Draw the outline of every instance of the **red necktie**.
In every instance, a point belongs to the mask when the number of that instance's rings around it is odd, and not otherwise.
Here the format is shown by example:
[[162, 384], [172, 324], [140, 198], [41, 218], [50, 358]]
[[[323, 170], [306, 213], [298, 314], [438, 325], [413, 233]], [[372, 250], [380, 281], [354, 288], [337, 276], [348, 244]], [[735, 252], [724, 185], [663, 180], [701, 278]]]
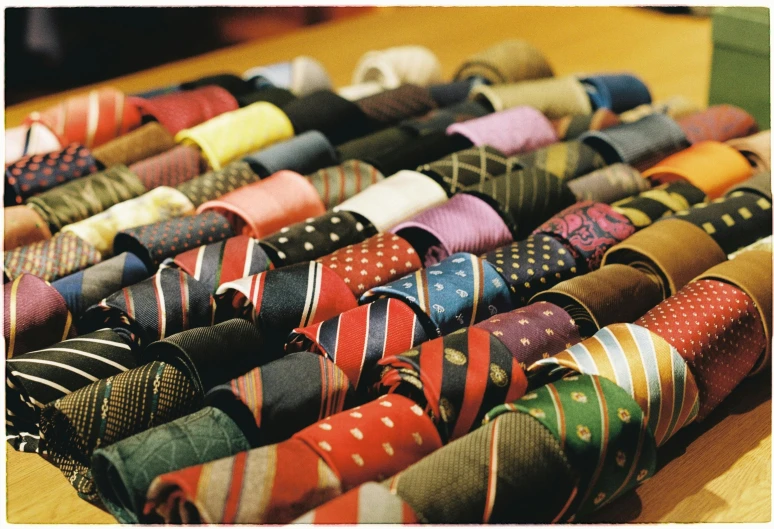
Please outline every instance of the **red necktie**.
[[144, 115], [151, 116], [160, 123], [173, 135], [182, 130], [195, 126], [221, 114], [239, 109], [239, 105], [234, 96], [222, 87], [211, 85], [195, 89], [162, 95], [148, 99], [133, 97], [129, 99]]

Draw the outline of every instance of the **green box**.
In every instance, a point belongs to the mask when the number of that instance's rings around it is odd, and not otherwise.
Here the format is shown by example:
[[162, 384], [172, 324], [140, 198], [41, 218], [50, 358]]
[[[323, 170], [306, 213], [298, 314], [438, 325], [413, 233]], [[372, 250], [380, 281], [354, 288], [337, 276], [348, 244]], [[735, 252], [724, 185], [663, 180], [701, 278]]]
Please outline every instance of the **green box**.
[[718, 7], [713, 10], [712, 21], [713, 56], [709, 100], [710, 105], [725, 103], [736, 105], [748, 111], [756, 120], [761, 130], [770, 129], [770, 22], [769, 9], [764, 7]]

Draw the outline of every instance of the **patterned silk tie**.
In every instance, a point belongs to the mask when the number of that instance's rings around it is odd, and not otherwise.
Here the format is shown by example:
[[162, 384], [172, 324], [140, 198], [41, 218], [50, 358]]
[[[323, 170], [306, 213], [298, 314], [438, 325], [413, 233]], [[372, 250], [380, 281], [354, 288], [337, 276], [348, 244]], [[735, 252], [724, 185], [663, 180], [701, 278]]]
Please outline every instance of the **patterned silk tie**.
[[68, 224], [82, 220], [101, 212], [115, 204], [142, 195], [146, 190], [139, 178], [123, 165], [116, 165], [104, 171], [74, 180], [30, 198], [26, 203], [48, 222], [51, 232], [55, 233]]
[[572, 140], [577, 138], [585, 132], [590, 131], [602, 130], [621, 123], [618, 115], [605, 108], [599, 108], [592, 115], [578, 116], [567, 116], [551, 121], [559, 140]]
[[372, 130], [379, 130], [397, 124], [405, 119], [426, 114], [437, 107], [428, 89], [414, 84], [404, 84], [399, 87], [376, 94], [359, 100], [355, 102], [367, 116]]
[[4, 275], [7, 280], [12, 280], [23, 274], [32, 274], [50, 282], [87, 268], [100, 262], [102, 257], [99, 251], [93, 246], [76, 235], [71, 233], [64, 232], [57, 234], [51, 239], [34, 243], [28, 246], [18, 247], [10, 251], [4, 252]]
[[141, 350], [153, 342], [186, 330], [198, 327], [207, 327], [213, 325], [215, 302], [206, 287], [180, 270], [162, 269], [152, 277], [118, 291], [107, 297], [86, 311], [79, 324], [79, 332], [84, 333], [108, 327], [129, 337]]
[[5, 173], [5, 206], [21, 204], [28, 198], [74, 179], [96, 172], [98, 168], [97, 162], [89, 149], [81, 145], [74, 143], [62, 149], [49, 153], [29, 156], [15, 162], [8, 166]]
[[224, 165], [258, 149], [294, 136], [294, 128], [286, 114], [276, 106], [265, 102], [258, 102], [243, 108], [222, 114], [191, 128], [182, 130], [176, 134], [175, 141], [187, 145], [194, 145], [200, 149], [204, 158], [213, 170], [221, 169]]
[[334, 148], [323, 134], [318, 131], [309, 131], [292, 138], [275, 144], [269, 147], [247, 155], [243, 158], [261, 178], [265, 178], [281, 170], [290, 170], [298, 173], [305, 174], [336, 164], [338, 160]]
[[432, 163], [419, 167], [418, 171], [431, 177], [444, 186], [449, 195], [453, 194], [462, 189], [475, 189], [479, 190], [486, 181], [520, 167], [503, 153], [494, 148], [487, 146], [481, 146], [463, 150]]
[[640, 229], [649, 226], [662, 217], [667, 217], [679, 211], [686, 210], [696, 204], [703, 203], [706, 199], [704, 192], [688, 182], [677, 181], [660, 185], [630, 197], [614, 202], [612, 206], [614, 210], [628, 218], [636, 228]]
[[504, 41], [468, 57], [458, 69], [454, 76], [455, 80], [466, 79], [480, 77], [490, 84], [509, 83], [531, 79], [536, 79], [553, 76], [552, 68], [538, 48], [525, 41], [512, 39]]
[[480, 425], [484, 416], [492, 407], [521, 397], [527, 389], [527, 380], [521, 367], [505, 345], [486, 330], [473, 327], [429, 341], [416, 348], [395, 356], [386, 358], [379, 362], [384, 368], [377, 390], [381, 393], [397, 393], [409, 397], [422, 407], [434, 422], [443, 442], [447, 443], [463, 436]]
[[204, 164], [201, 158], [201, 154], [196, 148], [182, 145], [173, 148], [161, 154], [146, 159], [131, 165], [129, 169], [136, 174], [146, 189], [153, 189], [160, 186], [175, 187], [200, 175]]
[[722, 143], [711, 141], [705, 141], [694, 144], [690, 147], [666, 158], [643, 173], [645, 177], [660, 183], [675, 180], [684, 180], [689, 182], [705, 192], [708, 198], [713, 199], [719, 197], [732, 186], [745, 180], [753, 174], [752, 168], [747, 161], [737, 150]]
[[588, 96], [583, 86], [577, 78], [570, 76], [524, 81], [510, 84], [484, 85], [478, 85], [471, 90], [469, 97], [482, 102], [486, 101], [496, 112], [518, 106], [529, 106], [538, 110], [549, 119], [557, 119], [569, 115], [590, 115], [593, 110]]
[[360, 299], [361, 304], [370, 302], [380, 297], [390, 297], [399, 299], [411, 306], [425, 327], [428, 336], [441, 336], [481, 321], [493, 315], [508, 311], [513, 308], [508, 287], [502, 278], [492, 265], [469, 253], [457, 253], [438, 263], [380, 287], [376, 287], [363, 294]]
[[772, 198], [771, 172], [767, 170], [754, 173], [753, 176], [739, 184], [732, 187], [725, 193], [725, 196], [729, 196], [736, 191], [743, 191], [759, 195], [767, 199], [771, 202]]
[[5, 163], [9, 164], [19, 160], [24, 157], [39, 154], [44, 154], [60, 150], [69, 143], [62, 144], [55, 134], [49, 128], [42, 124], [33, 122], [6, 130], [5, 137]]
[[593, 336], [550, 358], [539, 360], [529, 368], [530, 384], [534, 385], [532, 377], [549, 377], [553, 379], [574, 374], [601, 376], [613, 382], [626, 391], [642, 408], [646, 423], [653, 435], [657, 445], [660, 446], [679, 430], [695, 420], [699, 407], [698, 390], [694, 376], [676, 349], [658, 335], [638, 325], [620, 323], [605, 327]]
[[121, 164], [128, 165], [165, 152], [175, 146], [174, 138], [164, 127], [155, 122], [150, 122], [135, 130], [93, 149], [92, 154], [106, 167]]
[[571, 180], [567, 185], [578, 200], [591, 200], [608, 204], [640, 194], [650, 188], [650, 182], [646, 179], [635, 169], [629, 165], [617, 163], [594, 171], [584, 176]]
[[248, 163], [241, 161], [226, 165], [220, 170], [208, 172], [202, 175], [184, 182], [176, 187], [189, 198], [196, 208], [210, 200], [214, 200], [230, 192], [260, 180], [259, 176], [253, 172]]
[[269, 270], [274, 267], [265, 252], [256, 239], [243, 235], [238, 235], [215, 243], [204, 245], [177, 255], [174, 259], [174, 264], [186, 273], [203, 284], [213, 295], [220, 285]]
[[595, 150], [576, 140], [552, 144], [543, 148], [512, 157], [511, 162], [526, 168], [534, 167], [542, 169], [558, 176], [563, 180], [567, 181], [605, 166], [605, 161]]
[[398, 86], [412, 83], [423, 87], [441, 80], [441, 64], [433, 52], [426, 47], [413, 45], [415, 46], [398, 46], [382, 50], [369, 51], [362, 56], [355, 67], [352, 78], [352, 83], [356, 85], [362, 83], [375, 82], [385, 88], [397, 88]]
[[669, 155], [688, 147], [689, 143], [683, 132], [674, 120], [664, 114], [651, 114], [631, 123], [626, 123], [603, 130], [584, 133], [578, 138], [599, 153], [608, 164], [617, 163], [626, 163], [642, 171], [652, 166]]
[[209, 211], [197, 215], [175, 218], [149, 225], [132, 228], [119, 232], [115, 237], [113, 247], [114, 253], [130, 252], [138, 256], [150, 271], [155, 271], [164, 260], [205, 244], [213, 243], [232, 237], [234, 233], [225, 216]]
[[72, 326], [72, 317], [61, 295], [43, 280], [33, 275], [23, 274], [8, 283], [4, 284], [4, 337], [6, 358], [9, 359], [45, 347], [62, 340], [75, 336], [75, 330]]
[[335, 363], [345, 374], [355, 389], [367, 389], [379, 380], [379, 374], [376, 368], [377, 362], [382, 359], [402, 353], [426, 341], [428, 337], [413, 310], [400, 300], [387, 298], [363, 305], [322, 322], [313, 325], [295, 329], [288, 339], [286, 349], [292, 351], [307, 351], [318, 352]]
[[378, 234], [360, 243], [351, 245], [337, 250], [316, 260], [340, 276], [344, 282], [357, 298], [368, 290], [404, 276], [422, 268], [422, 264], [415, 250], [406, 240], [396, 235], [384, 234]]
[[49, 403], [95, 381], [116, 375], [136, 366], [135, 356], [129, 344], [118, 334], [108, 329], [104, 329], [89, 334], [63, 341], [36, 351], [31, 351], [20, 357], [8, 359], [6, 365], [6, 402], [8, 419], [6, 439], [16, 450], [24, 452], [38, 452], [40, 409]]
[[91, 148], [99, 146], [140, 126], [141, 122], [141, 114], [134, 104], [121, 92], [113, 88], [107, 87], [91, 91], [87, 94], [75, 96], [66, 99], [61, 103], [40, 112], [34, 112], [25, 120], [25, 124], [41, 123], [57, 135], [61, 145], [77, 142]]
[[231, 192], [215, 200], [206, 202], [197, 208], [197, 213], [215, 212], [225, 216], [229, 221], [234, 233], [248, 235], [258, 239], [272, 235], [282, 228], [325, 213], [325, 208], [315, 189], [305, 177], [291, 171], [280, 171], [267, 178]]
[[735, 148], [748, 159], [748, 161], [756, 171], [771, 171], [771, 131], [767, 130], [753, 135], [741, 138], [730, 140], [726, 143]]
[[691, 144], [708, 140], [712, 140], [721, 142], [750, 135], [758, 132], [758, 127], [753, 117], [741, 108], [731, 105], [723, 104], [710, 107], [700, 112], [690, 114], [677, 120], [679, 125]]
[[448, 198], [446, 193], [442, 187], [432, 179], [420, 173], [405, 170], [398, 173], [373, 185], [337, 206], [333, 211], [347, 211], [360, 214], [368, 219], [379, 232], [385, 232], [399, 223], [422, 211], [446, 202]]
[[184, 129], [191, 128], [224, 113], [233, 111], [239, 108], [237, 101], [227, 90], [219, 86], [211, 85], [195, 89], [156, 96], [147, 99], [133, 98], [133, 101], [143, 115], [152, 117], [162, 125], [173, 135]]
[[425, 211], [392, 228], [391, 232], [403, 237], [412, 245], [422, 259], [425, 266], [436, 263], [457, 252], [481, 253], [508, 243], [512, 240], [510, 231], [496, 210], [485, 201], [467, 193], [458, 193], [445, 203]]
[[771, 201], [754, 194], [741, 191], [737, 191], [725, 197], [721, 197], [707, 204], [702, 204], [676, 213], [675, 218], [689, 222], [702, 229], [714, 239], [727, 255], [749, 244], [762, 237], [771, 233], [772, 219]]
[[385, 177], [376, 168], [364, 162], [356, 160], [348, 160], [337, 166], [327, 167], [306, 176], [314, 186], [326, 209], [331, 209], [357, 194], [367, 187], [380, 181]]
[[48, 225], [38, 213], [25, 205], [7, 207], [3, 208], [3, 218], [4, 236], [3, 245], [5, 252], [14, 249], [50, 239], [52, 235]]
[[123, 253], [53, 282], [51, 286], [61, 294], [70, 312], [77, 318], [93, 305], [115, 292], [139, 282], [149, 277], [150, 273], [142, 261], [132, 253]]
[[651, 104], [651, 96], [648, 88], [640, 78], [630, 74], [604, 74], [594, 76], [582, 77], [580, 80], [586, 90], [594, 109], [607, 108], [618, 114], [644, 104]]
[[265, 251], [276, 268], [312, 260], [329, 254], [338, 249], [351, 244], [357, 244], [376, 234], [376, 230], [366, 218], [354, 213], [332, 211], [319, 216], [281, 228], [277, 233], [261, 240], [260, 245]]
[[475, 119], [450, 125], [446, 130], [448, 134], [460, 134], [466, 137], [476, 146], [489, 146], [497, 149], [508, 156], [522, 152], [534, 150], [556, 142], [558, 138], [549, 120], [542, 114], [533, 108], [526, 106], [520, 106]]

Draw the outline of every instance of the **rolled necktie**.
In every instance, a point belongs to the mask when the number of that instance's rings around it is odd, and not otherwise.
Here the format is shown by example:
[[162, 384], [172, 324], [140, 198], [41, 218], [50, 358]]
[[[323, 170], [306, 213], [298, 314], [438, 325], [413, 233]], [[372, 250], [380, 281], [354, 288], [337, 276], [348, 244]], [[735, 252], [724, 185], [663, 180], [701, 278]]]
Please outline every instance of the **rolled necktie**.
[[292, 351], [312, 351], [323, 355], [341, 369], [356, 390], [368, 389], [380, 379], [376, 363], [382, 359], [402, 353], [426, 341], [428, 337], [416, 314], [408, 305], [397, 299], [385, 298], [349, 310], [322, 322], [309, 326], [294, 329], [287, 341], [286, 349]]
[[233, 231], [238, 234], [249, 235], [258, 239], [272, 235], [284, 227], [325, 213], [325, 208], [315, 189], [307, 179], [297, 173], [290, 171], [280, 171], [267, 178], [231, 192], [215, 200], [206, 202], [197, 208], [197, 213], [214, 212], [227, 218]]
[[292, 129], [298, 135], [310, 130], [317, 130], [325, 135], [333, 145], [339, 145], [348, 141], [365, 135], [372, 130], [366, 115], [356, 104], [343, 98], [328, 90], [321, 90], [300, 98], [288, 104], [283, 110], [292, 125]]
[[337, 147], [336, 152], [339, 159], [343, 161], [356, 160], [361, 161], [368, 158], [369, 159], [377, 160], [387, 153], [411, 142], [417, 139], [417, 132], [407, 127], [399, 126], [393, 126], [372, 133], [362, 137], [351, 140]]
[[135, 284], [149, 277], [150, 273], [142, 261], [132, 253], [123, 253], [53, 282], [51, 286], [60, 293], [72, 315], [77, 318], [93, 305], [122, 288]]
[[165, 152], [175, 146], [174, 137], [162, 126], [156, 122], [150, 122], [128, 133], [95, 148], [92, 152], [94, 157], [106, 167], [121, 164], [128, 165]]
[[591, 200], [609, 204], [630, 197], [636, 196], [650, 188], [650, 182], [641, 175], [639, 171], [626, 164], [617, 163], [602, 168], [570, 181], [567, 185], [578, 200]]
[[103, 505], [120, 523], [139, 523], [143, 519], [142, 511], [145, 501], [145, 492], [154, 478], [164, 473], [228, 456], [250, 448], [249, 444], [235, 423], [219, 409], [207, 407], [169, 422], [138, 433], [103, 448], [97, 448], [92, 455], [91, 471], [96, 490]]
[[418, 171], [431, 177], [444, 187], [449, 195], [453, 194], [462, 189], [480, 189], [485, 182], [495, 177], [509, 172], [519, 166], [515, 164], [503, 153], [492, 147], [486, 146], [478, 146], [456, 152], [446, 157], [418, 168]]
[[238, 76], [230, 73], [222, 73], [202, 77], [194, 80], [181, 83], [180, 88], [185, 91], [192, 90], [207, 86], [218, 86], [226, 90], [235, 97], [249, 93], [252, 89], [250, 84]]
[[11, 281], [23, 274], [29, 274], [37, 276], [48, 282], [56, 280], [89, 267], [98, 263], [102, 260], [102, 255], [94, 246], [72, 233], [63, 232], [57, 234], [50, 239], [23, 246], [4, 252], [4, 278]]
[[302, 174], [306, 174], [334, 164], [338, 161], [333, 147], [324, 135], [318, 131], [308, 131], [295, 137], [250, 154], [246, 155], [243, 159], [259, 177], [265, 178], [281, 170], [290, 170]]
[[544, 220], [575, 202], [575, 197], [564, 182], [552, 173], [539, 168], [530, 167], [507, 173], [485, 182], [479, 186], [465, 189], [480, 198], [489, 199], [488, 201], [498, 211], [510, 230], [514, 239], [519, 240], [525, 237]]
[[[427, 416], [408, 399], [395, 395], [382, 398], [351, 411], [337, 414], [311, 426], [284, 442], [240, 453], [235, 456], [159, 476], [150, 486], [145, 510], [168, 522], [247, 523], [281, 523], [290, 521], [304, 512], [340, 494], [355, 484], [389, 474], [391, 470], [410, 464], [441, 445]], [[265, 501], [253, 501], [260, 496]]]
[[676, 349], [658, 335], [640, 326], [626, 323], [618, 323], [603, 328], [593, 336], [549, 358], [542, 359], [531, 365], [528, 372], [529, 376], [546, 376], [555, 379], [559, 377], [576, 374], [601, 376], [613, 382], [626, 391], [639, 405], [643, 411], [645, 423], [651, 431], [657, 446], [661, 446], [679, 430], [691, 423], [696, 417], [699, 408], [698, 389], [692, 373]]
[[118, 334], [108, 329], [104, 329], [89, 334], [63, 341], [36, 351], [31, 351], [20, 357], [8, 359], [6, 363], [6, 401], [7, 411], [6, 440], [17, 450], [23, 452], [39, 452], [39, 432], [40, 410], [47, 404], [97, 380], [116, 375], [136, 366], [135, 354], [129, 344]]
[[711, 141], [704, 141], [696, 143], [684, 150], [669, 156], [647, 170], [643, 172], [643, 176], [657, 182], [662, 183], [679, 179], [687, 181], [704, 191], [709, 199], [718, 198], [733, 185], [744, 181], [753, 174], [752, 168], [744, 157], [736, 150], [722, 143]]
[[216, 199], [228, 193], [240, 188], [259, 181], [260, 177], [252, 171], [248, 163], [241, 161], [229, 164], [218, 170], [208, 172], [197, 177], [186, 181], [178, 185], [177, 189], [187, 196], [196, 208], [208, 201]]
[[218, 304], [217, 322], [237, 317], [247, 319], [259, 328], [264, 336], [266, 358], [281, 356], [288, 335], [297, 327], [304, 327], [330, 318], [357, 306], [354, 296], [340, 277], [319, 263], [309, 262], [272, 270], [220, 285], [216, 293]]
[[525, 306], [532, 296], [578, 274], [578, 266], [573, 256], [561, 242], [553, 237], [545, 234], [538, 234], [491, 251], [481, 257], [492, 264], [509, 286], [514, 302], [517, 306]]
[[771, 131], [767, 130], [750, 136], [729, 140], [726, 143], [738, 150], [741, 154], [745, 156], [750, 164], [756, 171], [771, 170]]
[[742, 291], [752, 299], [759, 313], [766, 337], [766, 348], [754, 365], [750, 375], [758, 374], [769, 365], [771, 352], [771, 338], [772, 316], [771, 289], [767, 287], [772, 283], [771, 250], [752, 250], [743, 253], [733, 259], [715, 266], [698, 276], [696, 280], [711, 279], [727, 283]]
[[447, 134], [460, 134], [466, 137], [475, 145], [487, 145], [497, 149], [506, 155], [510, 156], [520, 152], [531, 151], [558, 141], [558, 137], [551, 124], [545, 116], [533, 108], [526, 106], [519, 106], [482, 117], [450, 125], [447, 129]]
[[5, 195], [4, 202], [6, 207], [16, 204], [21, 204], [28, 198], [69, 181], [91, 174], [98, 170], [97, 162], [89, 149], [77, 143], [73, 143], [64, 148], [43, 154], [37, 154], [26, 157], [12, 163], [5, 169]]
[[635, 232], [635, 226], [625, 217], [606, 204], [589, 201], [583, 201], [570, 206], [552, 217], [533, 231], [532, 235], [546, 234], [562, 242], [581, 268], [581, 273], [599, 268], [604, 254], [608, 249], [627, 238]]
[[[574, 493], [561, 495], [566, 502], [560, 510], [545, 518], [552, 521], [582, 519], [591, 512], [606, 505], [651, 477], [656, 472], [656, 444], [652, 433], [646, 424], [646, 416], [636, 401], [623, 389], [604, 377], [580, 375], [565, 378], [532, 391], [517, 401], [492, 409], [485, 420], [485, 425], [514, 412], [539, 422], [558, 442], [575, 478]], [[529, 445], [533, 436], [522, 435], [519, 442]], [[398, 495], [405, 478], [405, 473], [398, 483]]]
[[261, 240], [260, 244], [276, 268], [312, 260], [319, 258], [347, 245], [359, 243], [376, 234], [376, 230], [369, 221], [357, 214], [343, 211], [339, 212], [330, 211], [319, 216], [302, 221], [282, 228], [276, 233]]
[[204, 285], [213, 295], [221, 284], [260, 273], [275, 267], [257, 240], [245, 235], [238, 235], [213, 243], [204, 245], [184, 252], [174, 257], [174, 265]]
[[758, 132], [758, 126], [754, 118], [741, 108], [731, 105], [724, 104], [712, 106], [700, 112], [693, 113], [679, 119], [678, 123], [691, 144], [709, 140], [722, 142], [751, 135]]
[[555, 305], [545, 302], [539, 302], [505, 313], [496, 315], [474, 325], [473, 327], [486, 330], [506, 346], [520, 366], [525, 369], [534, 362], [542, 358], [546, 358], [581, 341], [575, 322], [566, 311]]
[[424, 46], [399, 46], [377, 51], [369, 51], [360, 58], [353, 73], [352, 84], [375, 82], [385, 88], [396, 88], [405, 84], [412, 84], [424, 86], [441, 81], [441, 64], [433, 52]]
[[339, 165], [321, 169], [306, 176], [315, 188], [326, 209], [331, 209], [359, 193], [367, 187], [384, 179], [384, 175], [379, 170], [367, 163], [356, 160], [348, 160]]
[[531, 79], [536, 79], [554, 76], [552, 68], [538, 48], [526, 41], [513, 39], [501, 42], [467, 58], [454, 75], [454, 79], [458, 80], [479, 77], [491, 84], [510, 83]]
[[401, 123], [401, 127], [412, 130], [421, 135], [436, 131], [445, 131], [451, 124], [482, 117], [492, 112], [479, 102], [471, 100], [467, 100], [467, 95], [466, 100], [447, 106], [441, 104], [441, 108], [436, 109], [422, 116], [406, 120]]
[[517, 155], [511, 158], [512, 162], [526, 168], [535, 167], [552, 173], [567, 181], [605, 166], [605, 161], [596, 151], [580, 142], [575, 140], [553, 144], [537, 150]]
[[581, 337], [586, 338], [592, 336], [601, 328], [616, 323], [629, 323], [635, 320], [664, 299], [661, 289], [645, 272], [630, 266], [609, 264], [589, 273], [575, 277], [559, 283], [549, 289], [537, 293], [530, 299], [530, 303], [544, 301], [557, 305], [567, 312], [577, 324]]
[[119, 203], [96, 215], [64, 227], [60, 233], [73, 233], [93, 246], [105, 257], [113, 255], [113, 243], [117, 233], [134, 227], [152, 224], [173, 218], [186, 216], [194, 214], [194, 207], [185, 195], [176, 189], [169, 187], [163, 186], [154, 189], [136, 198]]
[[424, 326], [428, 336], [440, 336], [474, 324], [496, 314], [509, 311], [513, 308], [507, 285], [492, 265], [469, 253], [456, 253], [438, 263], [397, 280], [371, 289], [361, 296], [360, 303], [367, 303], [382, 297], [396, 298], [408, 304], [415, 312]]
[[482, 102], [487, 102], [496, 112], [518, 106], [526, 105], [534, 108], [543, 113], [547, 119], [557, 119], [569, 115], [591, 115], [593, 110], [588, 96], [583, 86], [574, 76], [559, 77], [524, 81], [510, 84], [488, 85], [478, 85], [471, 90], [469, 97]]
[[195, 411], [201, 406], [202, 394], [185, 367], [154, 361], [149, 363], [94, 382], [48, 404], [41, 410], [40, 427], [40, 450], [54, 466], [58, 467], [83, 499], [95, 503], [99, 501], [90, 466], [92, 454], [97, 447], [102, 448], [149, 428], [168, 422]]
[[425, 115], [437, 106], [432, 98], [428, 89], [414, 84], [404, 84], [398, 87], [378, 93], [356, 101], [357, 106], [365, 113], [373, 130], [378, 130], [395, 125], [404, 120], [412, 117]]
[[771, 201], [754, 194], [741, 191], [737, 191], [727, 196], [719, 198], [707, 204], [701, 204], [676, 213], [674, 218], [689, 222], [702, 229], [719, 245], [727, 255], [749, 244], [762, 237], [771, 233], [772, 218]]
[[352, 102], [377, 94], [385, 90], [385, 88], [375, 81], [371, 81], [366, 83], [360, 83], [341, 87], [336, 90], [337, 95]]
[[146, 189], [152, 189], [162, 186], [175, 187], [200, 175], [204, 164], [199, 150], [193, 147], [181, 145], [173, 148], [163, 153], [132, 164], [129, 169], [136, 174]]
[[30, 198], [26, 203], [46, 220], [52, 233], [56, 233], [65, 226], [97, 214], [118, 203], [142, 195], [146, 190], [139, 178], [124, 165], [117, 165], [103, 171], [74, 180]]
[[724, 195], [728, 196], [737, 191], [742, 191], [757, 194], [767, 199], [771, 202], [772, 197], [771, 174], [768, 170], [754, 173], [753, 176], [742, 182], [730, 188]]
[[212, 211], [207, 211], [199, 214], [175, 218], [144, 226], [124, 230], [116, 234], [113, 245], [114, 254], [129, 252], [138, 256], [150, 271], [155, 271], [166, 258], [173, 257], [186, 251], [203, 245], [220, 241], [232, 237], [234, 233], [228, 221], [224, 216]]
[[165, 94], [147, 98], [136, 98], [134, 101], [141, 113], [145, 116], [150, 116], [160, 123], [170, 134], [174, 135], [181, 131], [195, 126], [224, 113], [236, 110], [240, 107], [234, 96], [222, 87], [214, 85], [210, 85], [195, 89]]
[[594, 76], [587, 76], [580, 79], [586, 90], [594, 109], [607, 108], [618, 114], [644, 104], [651, 104], [651, 97], [648, 87], [636, 76], [629, 74], [603, 74]]
[[62, 145], [77, 142], [89, 148], [96, 147], [135, 129], [141, 125], [141, 114], [135, 105], [120, 91], [110, 87], [106, 87], [90, 91], [86, 94], [69, 97], [57, 105], [48, 108], [40, 112], [33, 112], [26, 119], [24, 124], [41, 123], [51, 130], [57, 137]]
[[649, 226], [662, 217], [667, 217], [679, 211], [686, 210], [694, 205], [702, 203], [706, 200], [706, 194], [689, 182], [681, 181], [668, 182], [630, 197], [622, 199], [612, 204], [613, 209], [626, 217], [639, 229]]
[[631, 110], [622, 113], [620, 116], [622, 122], [627, 123], [636, 121], [648, 115], [655, 114], [664, 114], [676, 120], [700, 112], [702, 108], [693, 101], [681, 95], [676, 95], [665, 99], [657, 101], [651, 104], [641, 105]]
[[642, 171], [654, 165], [668, 156], [690, 146], [683, 132], [673, 119], [663, 114], [652, 114], [630, 123], [626, 123], [599, 131], [591, 131], [583, 134], [578, 138], [599, 153], [608, 164], [617, 163], [626, 163]]
[[294, 524], [364, 524], [375, 523], [398, 524], [418, 524], [419, 521], [411, 507], [398, 497], [392, 494], [385, 488], [373, 482], [368, 482], [310, 511], [292, 522]]
[[184, 145], [193, 145], [200, 149], [204, 158], [213, 170], [221, 169], [225, 165], [255, 150], [292, 137], [294, 133], [294, 128], [286, 114], [276, 106], [265, 102], [258, 102], [243, 108], [222, 114], [191, 128], [182, 130], [175, 135], [175, 141]]
[[152, 277], [118, 291], [105, 298], [85, 312], [79, 323], [79, 332], [85, 333], [108, 327], [129, 337], [141, 350], [153, 342], [189, 329], [214, 325], [215, 302], [207, 289], [196, 280], [179, 270], [162, 269]]
[[412, 171], [404, 170], [367, 188], [363, 191], [336, 206], [333, 211], [346, 211], [359, 214], [367, 218], [379, 232], [384, 232], [417, 213], [446, 202], [448, 198], [446, 193], [442, 187], [432, 179], [423, 174]]
[[7, 359], [14, 358], [29, 352], [43, 348], [76, 335], [72, 322], [72, 317], [62, 296], [54, 288], [38, 277], [27, 274], [22, 274], [4, 285], [4, 329], [5, 355]]
[[263, 88], [236, 97], [238, 103], [240, 108], [245, 107], [258, 102], [266, 102], [274, 105], [281, 109], [298, 98], [291, 92], [283, 88], [271, 87], [263, 87]]
[[463, 103], [467, 100], [471, 88], [483, 81], [479, 79], [470, 79], [433, 84], [428, 87], [430, 91], [431, 96], [439, 107], [447, 107]]
[[387, 233], [379, 233], [360, 243], [350, 245], [339, 249], [323, 257], [317, 259], [317, 261], [338, 275], [357, 298], [371, 288], [385, 284], [422, 268], [422, 263], [413, 247], [404, 239], [396, 235]]
[[4, 222], [4, 239], [3, 246], [5, 251], [14, 250], [14, 249], [50, 239], [52, 236], [47, 224], [41, 216], [34, 210], [24, 205], [5, 207], [3, 210]]
[[62, 149], [63, 145], [54, 133], [49, 128], [42, 124], [34, 122], [5, 130], [5, 163], [8, 164], [15, 162], [26, 156], [49, 153]]
[[479, 254], [512, 241], [510, 230], [497, 211], [484, 200], [467, 193], [460, 193], [453, 196], [445, 203], [424, 211], [392, 228], [391, 232], [396, 234], [408, 241], [417, 252], [425, 266], [438, 262], [457, 252], [467, 252]]
[[485, 414], [494, 406], [517, 399], [526, 393], [527, 380], [521, 367], [505, 345], [485, 330], [474, 327], [426, 342], [419, 347], [379, 361], [383, 367], [382, 378], [377, 387], [378, 392], [403, 395], [415, 401], [428, 415], [435, 425], [444, 444], [461, 437], [480, 426]]
[[623, 264], [643, 272], [657, 285], [662, 299], [672, 296], [681, 288], [700, 273], [726, 260], [724, 251], [707, 233], [688, 222], [676, 219], [668, 219], [648, 227], [636, 233], [607, 251], [602, 259], [602, 269], [614, 264]]
[[734, 286], [712, 279], [701, 279], [690, 283], [637, 320], [636, 324], [646, 328], [661, 337], [673, 346], [688, 364], [695, 378], [699, 393], [699, 408], [697, 420], [701, 421], [748, 375], [767, 346], [765, 334], [760, 314], [749, 296]]
[[274, 86], [287, 88], [300, 97], [316, 91], [331, 88], [331, 81], [325, 67], [314, 58], [306, 56], [296, 56], [293, 61], [252, 68], [244, 72], [243, 78], [254, 85], [261, 80], [268, 81]]
[[612, 126], [619, 125], [621, 121], [617, 114], [605, 108], [598, 108], [592, 115], [566, 116], [551, 121], [559, 140], [570, 140], [575, 139], [585, 132], [596, 130], [602, 130]]

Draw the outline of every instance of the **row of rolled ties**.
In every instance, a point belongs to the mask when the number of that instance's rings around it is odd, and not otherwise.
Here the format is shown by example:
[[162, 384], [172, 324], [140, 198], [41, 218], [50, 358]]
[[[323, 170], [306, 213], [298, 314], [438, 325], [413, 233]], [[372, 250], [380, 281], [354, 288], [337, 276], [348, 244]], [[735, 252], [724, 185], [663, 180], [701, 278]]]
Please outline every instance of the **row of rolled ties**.
[[[18, 450], [36, 452], [58, 466], [83, 498], [107, 509], [122, 522], [284, 523], [289, 522], [540, 522], [580, 520], [655, 474], [656, 447], [719, 404], [747, 376], [768, 369], [771, 291], [770, 141], [747, 113], [733, 107], [689, 108], [680, 98], [654, 105], [644, 84], [631, 74], [555, 78], [545, 58], [527, 43], [510, 41], [483, 51], [461, 65], [452, 83], [441, 84], [440, 65], [429, 49], [406, 47], [365, 54], [356, 68], [353, 85], [333, 93], [322, 65], [308, 58], [248, 71], [240, 81], [224, 75], [131, 97], [98, 91], [57, 108], [89, 100], [153, 101], [142, 110], [158, 122], [129, 119], [113, 140], [63, 120], [61, 109], [33, 114], [23, 128], [6, 133], [7, 151], [21, 156], [5, 173], [19, 215], [37, 214], [36, 230], [6, 237], [7, 440]], [[79, 209], [42, 196], [121, 167], [138, 174], [150, 158], [167, 156], [166, 173], [175, 171], [169, 153], [184, 146], [199, 157], [177, 185], [150, 188], [159, 171], [142, 172], [144, 181]], [[93, 172], [69, 172], [69, 183], [42, 178], [45, 189], [22, 189], [24, 171], [77, 142]], [[67, 234], [97, 250], [66, 270], [35, 266]], [[199, 90], [226, 101], [222, 115], [193, 112], [181, 118], [162, 104]], [[174, 223], [164, 231], [220, 227], [189, 250], [146, 235], [148, 223]], [[705, 334], [704, 322], [662, 316], [698, 301], [710, 304], [707, 321], [723, 330]], [[364, 263], [353, 280], [351, 254], [393, 258], [391, 274]], [[246, 133], [239, 141], [217, 142], [235, 124]], [[217, 82], [232, 98], [209, 90]], [[674, 340], [678, 330], [694, 340]]]

